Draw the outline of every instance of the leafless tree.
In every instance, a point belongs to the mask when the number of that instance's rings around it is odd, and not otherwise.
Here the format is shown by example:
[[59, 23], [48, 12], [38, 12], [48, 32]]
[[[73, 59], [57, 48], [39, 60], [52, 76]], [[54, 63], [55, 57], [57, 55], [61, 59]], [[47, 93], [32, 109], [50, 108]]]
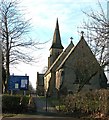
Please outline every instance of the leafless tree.
[[44, 75], [47, 70], [48, 68], [49, 67], [45, 66], [42, 71], [42, 72]]
[[[18, 64], [20, 62], [30, 63], [31, 62], [35, 59], [34, 58], [29, 52], [28, 54], [28, 49], [35, 47], [33, 48], [35, 48], [38, 43], [39, 42], [35, 43], [33, 40], [26, 36], [28, 33], [30, 29], [30, 20], [26, 20], [24, 16], [24, 14], [22, 14], [20, 9], [19, 8], [19, 2], [16, 0], [2, 0], [0, 10], [1, 15], [2, 15], [1, 19], [2, 27], [0, 33], [1, 31], [2, 39], [2, 47], [4, 58], [4, 67], [6, 70], [6, 84], [5, 82], [6, 86], [9, 79], [10, 71], [10, 64]], [[5, 87], [5, 92], [7, 91], [7, 87]]]
[[106, 15], [102, 6], [100, 2], [98, 0], [99, 11], [94, 11], [96, 10], [91, 9], [90, 13], [83, 11], [84, 14], [88, 17], [88, 21], [86, 20], [83, 21], [83, 23], [82, 30], [83, 28], [86, 32], [87, 41], [91, 48], [99, 63], [100, 63], [100, 67], [101, 65], [104, 69], [107, 66], [109, 66], [109, 53], [108, 49], [109, 45], [109, 20], [107, 19], [107, 15]]

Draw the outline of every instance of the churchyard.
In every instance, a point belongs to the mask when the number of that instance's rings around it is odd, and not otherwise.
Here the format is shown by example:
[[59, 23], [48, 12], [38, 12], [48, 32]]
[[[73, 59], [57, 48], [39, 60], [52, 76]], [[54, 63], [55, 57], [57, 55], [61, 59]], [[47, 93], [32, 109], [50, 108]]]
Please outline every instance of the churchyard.
[[[40, 111], [39, 113], [37, 106], [37, 104], [40, 104], [42, 100], [45, 103], [41, 106], [44, 108], [43, 114], [48, 116], [53, 114], [54, 115], [55, 113], [55, 117], [58, 116], [69, 117], [89, 120], [92, 119], [108, 119], [109, 113], [109, 91], [107, 90], [99, 90], [95, 91], [85, 92], [80, 92], [76, 94], [73, 94], [63, 95], [57, 98], [52, 98], [50, 97], [46, 98], [43, 96], [35, 96], [34, 95], [35, 99], [28, 97], [30, 96], [25, 96], [21, 97], [20, 95], [3, 95], [2, 100], [3, 100], [2, 103], [3, 116], [6, 117], [14, 117], [17, 115], [36, 115], [37, 118], [37, 115], [42, 112]], [[51, 105], [51, 107], [56, 111], [50, 111], [50, 109], [49, 105]], [[40, 101], [37, 100], [40, 99]], [[38, 102], [40, 103], [37, 103]]]

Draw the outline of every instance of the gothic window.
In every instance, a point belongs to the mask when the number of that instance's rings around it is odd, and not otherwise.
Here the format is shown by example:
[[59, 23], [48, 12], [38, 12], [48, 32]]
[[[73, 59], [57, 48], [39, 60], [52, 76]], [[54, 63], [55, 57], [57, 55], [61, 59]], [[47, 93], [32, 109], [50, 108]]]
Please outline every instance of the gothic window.
[[62, 68], [60, 72], [61, 78], [60, 86], [61, 88], [64, 82], [64, 70]]
[[64, 71], [62, 71], [61, 74], [62, 77], [64, 75]]
[[60, 53], [59, 50], [56, 54], [55, 52], [56, 57], [58, 57]]
[[76, 74], [76, 79], [74, 83], [75, 84], [79, 84], [79, 79], [77, 75]]
[[83, 49], [83, 46], [82, 47]]

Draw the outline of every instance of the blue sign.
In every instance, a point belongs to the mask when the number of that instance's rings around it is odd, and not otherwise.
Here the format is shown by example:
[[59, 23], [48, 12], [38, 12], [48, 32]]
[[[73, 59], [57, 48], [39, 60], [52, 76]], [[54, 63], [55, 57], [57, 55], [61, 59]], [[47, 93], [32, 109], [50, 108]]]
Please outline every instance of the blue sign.
[[11, 90], [28, 90], [29, 82], [29, 76], [17, 76], [11, 75], [8, 82], [8, 89]]

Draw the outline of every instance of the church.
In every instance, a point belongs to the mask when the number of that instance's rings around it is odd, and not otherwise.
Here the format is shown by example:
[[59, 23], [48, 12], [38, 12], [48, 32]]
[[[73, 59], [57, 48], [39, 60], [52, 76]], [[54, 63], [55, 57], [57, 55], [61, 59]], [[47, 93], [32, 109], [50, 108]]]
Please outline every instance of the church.
[[[70, 43], [65, 50], [62, 44], [59, 27], [58, 19], [57, 18], [55, 30], [54, 32], [52, 44], [50, 48], [50, 55], [48, 58], [48, 68], [45, 74], [44, 73], [44, 77], [43, 88], [44, 86], [43, 92], [49, 96], [56, 96], [58, 93], [67, 95], [65, 94], [73, 93], [81, 91], [90, 91], [98, 89], [106, 89], [107, 87], [107, 79], [105, 75], [104, 71], [100, 66], [98, 62], [92, 52], [90, 48], [84, 38], [84, 33], [82, 30], [80, 39], [76, 46], [73, 44], [72, 37]], [[37, 81], [39, 81], [41, 79], [37, 77]]]

